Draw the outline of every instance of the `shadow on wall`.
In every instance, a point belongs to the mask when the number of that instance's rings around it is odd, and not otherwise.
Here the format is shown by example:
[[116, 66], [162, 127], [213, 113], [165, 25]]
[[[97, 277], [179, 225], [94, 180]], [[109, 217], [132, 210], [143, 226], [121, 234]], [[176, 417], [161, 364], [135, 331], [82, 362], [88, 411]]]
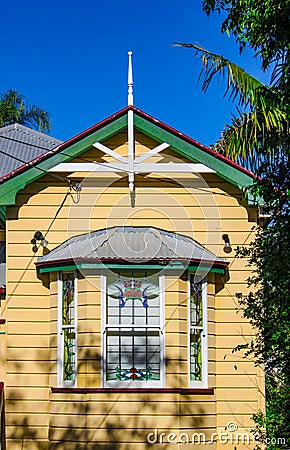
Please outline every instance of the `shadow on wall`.
[[[210, 421], [204, 419], [206, 412], [202, 405], [196, 400], [196, 396], [191, 396], [168, 393], [157, 394], [143, 393], [69, 393], [52, 393], [50, 388], [36, 388], [23, 371], [21, 361], [16, 361], [15, 370], [27, 382], [20, 387], [15, 388], [9, 387], [6, 405], [7, 440], [7, 450], [105, 450], [121, 450], [158, 448], [163, 449], [171, 448], [173, 444], [167, 441], [169, 433], [174, 433], [178, 436], [182, 432], [186, 432], [190, 435], [194, 432], [204, 431], [202, 427], [211, 428], [210, 433], [215, 429], [215, 416]], [[87, 359], [94, 362], [91, 366], [97, 371], [100, 366], [100, 355], [92, 348], [84, 353]], [[40, 370], [43, 374], [43, 363], [41, 355], [37, 353]], [[175, 363], [167, 360], [167, 370], [171, 372], [170, 365]], [[48, 379], [48, 374], [44, 374], [44, 378]], [[162, 432], [166, 435], [160, 437]]]

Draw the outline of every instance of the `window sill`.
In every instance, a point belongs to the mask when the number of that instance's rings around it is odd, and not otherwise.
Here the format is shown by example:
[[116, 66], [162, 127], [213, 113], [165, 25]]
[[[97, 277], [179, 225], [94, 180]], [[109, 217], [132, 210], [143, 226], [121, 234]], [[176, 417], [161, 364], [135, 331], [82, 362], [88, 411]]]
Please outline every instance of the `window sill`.
[[214, 388], [119, 388], [78, 388], [56, 387], [51, 388], [52, 393], [68, 393], [77, 394], [100, 393], [148, 393], [174, 393], [182, 395], [214, 395]]

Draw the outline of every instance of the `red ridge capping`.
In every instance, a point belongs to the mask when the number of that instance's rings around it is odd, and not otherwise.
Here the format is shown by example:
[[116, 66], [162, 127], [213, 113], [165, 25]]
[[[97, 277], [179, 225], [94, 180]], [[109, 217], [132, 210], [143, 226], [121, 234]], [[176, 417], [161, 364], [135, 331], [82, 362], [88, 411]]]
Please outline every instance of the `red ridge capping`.
[[174, 393], [182, 395], [214, 395], [214, 388], [71, 388], [55, 387], [51, 387], [52, 393], [66, 393], [77, 394], [100, 393], [146, 393], [144, 394], [153, 393]]

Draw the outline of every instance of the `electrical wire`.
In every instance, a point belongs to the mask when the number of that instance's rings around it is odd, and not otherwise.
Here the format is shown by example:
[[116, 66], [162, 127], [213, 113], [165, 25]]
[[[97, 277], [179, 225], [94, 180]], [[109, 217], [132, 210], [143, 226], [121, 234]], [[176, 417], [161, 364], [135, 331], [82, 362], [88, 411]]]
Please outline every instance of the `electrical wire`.
[[[36, 169], [46, 174], [48, 174], [62, 181], [68, 181], [67, 178], [65, 178], [59, 175], [49, 172], [48, 171], [36, 166], [30, 161], [28, 162], [20, 158], [10, 154], [2, 150], [0, 150], [0, 153], [13, 159], [19, 162], [23, 163], [23, 165], [26, 165]], [[17, 170], [16, 168], [15, 170]]]
[[[44, 149], [44, 147], [43, 146], [39, 146], [35, 144], [24, 142], [17, 139], [11, 137], [5, 136], [0, 133], [0, 139], [5, 139], [14, 142], [22, 144], [20, 145], [25, 145], [31, 147], [37, 148], [40, 149]], [[55, 139], [53, 138], [51, 138], [51, 141], [55, 141]], [[61, 141], [59, 141], [59, 145], [61, 145]], [[48, 151], [50, 151], [49, 148]], [[55, 146], [54, 148], [56, 148]]]

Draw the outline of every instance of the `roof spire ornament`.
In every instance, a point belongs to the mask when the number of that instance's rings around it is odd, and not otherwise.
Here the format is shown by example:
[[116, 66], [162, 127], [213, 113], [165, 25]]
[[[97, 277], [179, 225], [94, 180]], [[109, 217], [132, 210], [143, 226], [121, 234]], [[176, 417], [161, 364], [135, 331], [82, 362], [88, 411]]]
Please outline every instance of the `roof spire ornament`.
[[132, 51], [129, 51], [128, 54], [128, 106], [133, 106], [133, 82], [132, 63]]

